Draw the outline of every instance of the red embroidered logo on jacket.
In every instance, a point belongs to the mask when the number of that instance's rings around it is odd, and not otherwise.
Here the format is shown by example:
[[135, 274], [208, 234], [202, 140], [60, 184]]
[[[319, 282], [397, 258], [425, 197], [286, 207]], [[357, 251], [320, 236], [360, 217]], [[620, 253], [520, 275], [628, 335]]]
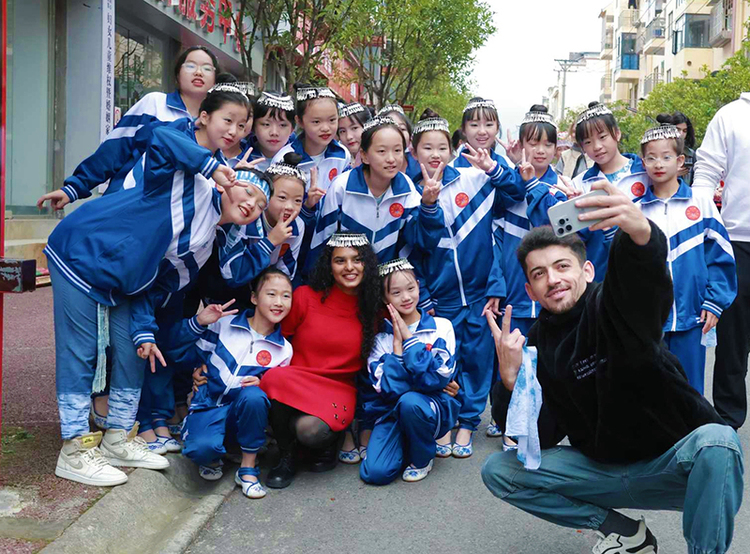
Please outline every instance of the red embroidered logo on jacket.
[[329, 180], [331, 180], [331, 181], [338, 175], [338, 171], [336, 168], [332, 168], [334, 169], [331, 169], [328, 175]]
[[641, 182], [635, 182], [631, 187], [631, 193], [636, 197], [640, 197], [644, 195], [646, 190], [645, 185]]
[[685, 214], [688, 219], [692, 221], [696, 221], [697, 220], [701, 217], [701, 213], [699, 208], [696, 206], [689, 206], [686, 210]]
[[256, 356], [256, 360], [259, 365], [263, 366], [267, 366], [271, 363], [272, 357], [269, 351], [265, 350], [261, 350]]
[[396, 218], [400, 217], [402, 216], [404, 212], [404, 208], [402, 204], [398, 203], [395, 203], [390, 206], [389, 211], [390, 215]]
[[457, 206], [462, 208], [468, 205], [469, 201], [469, 197], [466, 193], [460, 192], [462, 193], [457, 194], [455, 198], [455, 202]]
[[426, 349], [427, 351], [431, 351], [433, 346], [433, 345], [428, 343], [427, 345], [426, 343]]
[[287, 243], [283, 243], [280, 250], [279, 257], [283, 257], [288, 251], [290, 247], [291, 246]]

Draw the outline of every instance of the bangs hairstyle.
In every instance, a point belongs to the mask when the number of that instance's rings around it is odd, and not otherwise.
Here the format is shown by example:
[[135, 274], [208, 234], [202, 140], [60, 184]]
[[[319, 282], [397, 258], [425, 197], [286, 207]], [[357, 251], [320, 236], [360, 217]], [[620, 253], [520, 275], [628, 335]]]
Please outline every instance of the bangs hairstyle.
[[[390, 128], [396, 131], [400, 135], [403, 149], [405, 155], [407, 147], [406, 140], [398, 126], [395, 122], [392, 121], [387, 123], [378, 124], [365, 130], [362, 134], [361, 139], [361, 150], [367, 152], [371, 147], [375, 135], [382, 130]], [[362, 165], [369, 168], [369, 165], [363, 162]], [[389, 114], [388, 118], [391, 118]]]
[[[464, 111], [461, 124], [461, 129], [464, 130], [467, 123], [471, 121], [478, 120], [483, 117], [489, 121], [496, 121], [498, 124], [498, 133], [500, 130], [500, 124], [497, 110], [483, 106], [474, 108]], [[476, 102], [484, 102], [487, 100], [479, 96], [470, 99], [468, 104]]]
[[406, 125], [409, 136], [411, 136], [413, 131], [413, 125], [409, 117], [404, 113], [396, 109], [394, 105], [389, 105], [377, 112], [377, 116], [385, 116], [390, 117], [396, 121], [394, 118], [399, 118]]
[[364, 126], [364, 124], [372, 118], [371, 112], [365, 106], [365, 109], [347, 116], [342, 116], [340, 115], [339, 120], [346, 118], [350, 118], [357, 122], [360, 126]]
[[[419, 130], [419, 124], [417, 124], [417, 128], [412, 136], [412, 147], [416, 149], [422, 137], [426, 132], [435, 131], [442, 133], [446, 137], [449, 149], [452, 149], [452, 142], [450, 133], [446, 131], [437, 129], [429, 129]], [[430, 108], [426, 108], [420, 117], [420, 122], [429, 119], [441, 119], [441, 116], [436, 112]]]
[[[257, 97], [253, 103], [253, 111], [255, 120], [265, 117], [270, 114], [271, 118], [279, 120], [285, 120], [294, 125], [296, 111], [293, 107], [291, 111], [288, 111], [275, 106], [270, 106], [264, 103], [259, 103], [259, 101], [262, 97], [262, 94]], [[284, 93], [273, 91], [267, 91], [272, 94], [280, 96], [284, 96]]]
[[[604, 114], [591, 117], [577, 124], [575, 130], [575, 139], [580, 147], [584, 141], [594, 134], [609, 133], [615, 140], [619, 127], [613, 114]], [[595, 101], [588, 104], [588, 109], [594, 108], [602, 104]]]
[[[543, 122], [530, 122], [521, 124], [519, 132], [521, 143], [532, 141], [540, 141], [546, 137], [547, 141], [557, 145], [557, 130], [555, 126], [549, 123]], [[528, 112], [535, 113], [540, 113], [547, 114], [548, 110], [546, 106], [534, 104]]]
[[275, 267], [269, 267], [260, 272], [251, 282], [251, 291], [256, 295], [259, 293], [264, 285], [271, 277], [275, 276], [282, 277], [292, 288], [292, 282], [288, 275]]
[[179, 55], [175, 62], [174, 69], [174, 74], [175, 80], [179, 87], [179, 74], [182, 68], [182, 67], [190, 53], [199, 50], [206, 53], [210, 57], [215, 70], [214, 73], [218, 76], [221, 71], [220, 65], [218, 59], [214, 53], [204, 46], [193, 46], [186, 49]]
[[[307, 107], [313, 102], [320, 101], [331, 101], [336, 109], [337, 116], [338, 114], [338, 103], [336, 98], [326, 97], [316, 97], [305, 100], [296, 100], [296, 114], [300, 119], [303, 118]], [[315, 88], [326, 88], [324, 87], [315, 87], [307, 83], [295, 83], [293, 86], [295, 94], [293, 95], [296, 97], [298, 91], [302, 89]]]
[[[239, 90], [219, 90], [210, 91], [200, 105], [199, 112], [206, 112], [210, 114], [219, 109], [227, 103], [233, 103], [242, 106], [247, 110], [248, 118], [253, 115], [252, 104], [246, 95]], [[224, 86], [231, 86], [231, 83]]]
[[399, 269], [401, 270], [393, 271], [382, 278], [382, 282], [383, 290], [384, 294], [390, 294], [391, 286], [391, 282], [394, 275], [401, 273], [407, 274], [417, 287], [419, 286], [414, 270], [410, 269]]
[[531, 252], [553, 246], [559, 246], [570, 249], [578, 260], [582, 267], [586, 260], [586, 248], [582, 240], [575, 233], [564, 237], [558, 237], [551, 226], [547, 225], [533, 228], [522, 240], [517, 250], [517, 258], [524, 271], [528, 281], [528, 269], [526, 266], [526, 259]]

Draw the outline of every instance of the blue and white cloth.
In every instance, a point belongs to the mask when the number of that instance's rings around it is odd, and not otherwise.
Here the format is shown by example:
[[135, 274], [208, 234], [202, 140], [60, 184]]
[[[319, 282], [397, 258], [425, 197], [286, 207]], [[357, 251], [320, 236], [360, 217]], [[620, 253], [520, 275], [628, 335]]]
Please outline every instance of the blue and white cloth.
[[537, 423], [542, 404], [542, 390], [536, 376], [537, 364], [537, 348], [524, 346], [523, 351], [523, 360], [517, 376], [508, 411], [505, 430], [508, 436], [515, 437], [518, 443], [517, 458], [527, 470], [537, 470], [541, 464], [541, 449]]

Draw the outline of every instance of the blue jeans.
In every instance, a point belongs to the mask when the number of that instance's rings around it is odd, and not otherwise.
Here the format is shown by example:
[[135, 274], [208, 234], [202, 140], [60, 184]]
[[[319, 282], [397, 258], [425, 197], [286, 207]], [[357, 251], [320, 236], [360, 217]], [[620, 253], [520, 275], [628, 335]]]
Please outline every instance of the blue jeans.
[[[97, 353], [97, 303], [70, 282], [50, 263], [49, 268], [53, 291], [53, 302], [56, 366], [56, 387], [62, 437], [65, 441], [89, 433], [89, 410]], [[109, 353], [113, 364], [110, 387], [109, 410], [107, 421], [108, 428], [130, 430], [134, 424], [144, 376], [143, 361], [137, 356], [135, 347], [130, 336], [130, 304], [127, 302], [109, 309], [110, 346]]]
[[482, 469], [482, 476], [485, 484], [495, 496], [535, 516], [565, 527], [598, 529], [612, 508], [627, 508], [683, 511], [683, 532], [690, 554], [720, 554], [726, 552], [731, 543], [734, 518], [740, 508], [743, 492], [743, 456], [737, 433], [727, 425], [709, 424], [696, 429], [659, 457], [630, 464], [604, 464], [593, 461], [574, 448], [563, 446], [543, 450], [540, 470], [526, 471], [513, 452], [500, 452], [489, 456]]

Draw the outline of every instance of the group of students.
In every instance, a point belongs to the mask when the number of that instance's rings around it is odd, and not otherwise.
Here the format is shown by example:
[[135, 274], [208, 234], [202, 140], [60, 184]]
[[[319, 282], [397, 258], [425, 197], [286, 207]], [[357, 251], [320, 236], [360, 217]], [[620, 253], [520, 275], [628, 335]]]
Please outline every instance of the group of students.
[[[295, 98], [269, 90], [249, 99], [248, 86], [220, 73], [217, 59], [208, 49], [193, 46], [178, 58], [175, 68], [177, 92], [148, 94], [131, 109], [97, 150], [79, 165], [62, 189], [42, 196], [58, 210], [108, 181], [106, 193], [69, 213], [51, 235], [46, 249], [54, 294], [57, 394], [63, 441], [55, 475], [88, 484], [112, 486], [128, 480], [116, 466], [164, 469], [170, 464], [162, 454], [181, 451], [198, 465], [203, 479], [220, 479], [227, 443], [239, 445], [242, 458], [234, 479], [248, 498], [265, 497], [256, 460], [269, 428], [280, 449], [280, 459], [267, 476], [266, 486], [282, 489], [291, 483], [302, 460], [314, 471], [331, 470], [338, 461], [361, 464], [361, 479], [372, 484], [425, 479], [436, 457], [467, 458], [496, 377], [492, 334], [485, 318], [512, 304], [512, 325], [526, 334], [540, 311], [517, 256], [516, 247], [531, 228], [549, 224], [547, 208], [590, 190], [593, 182], [605, 179], [630, 196], [666, 233], [676, 301], [664, 329], [666, 342], [685, 367], [691, 384], [702, 393], [705, 350], [702, 339], [733, 300], [736, 288], [732, 250], [716, 207], [695, 198], [678, 176], [683, 159], [683, 140], [674, 126], [659, 127], [645, 135], [641, 155], [619, 153], [620, 132], [611, 111], [596, 102], [576, 120], [576, 141], [595, 164], [571, 182], [554, 171], [558, 130], [544, 106], [532, 106], [505, 157], [495, 151], [500, 122], [493, 101], [474, 97], [465, 108], [461, 126], [463, 144], [454, 151], [447, 121], [428, 109], [414, 126], [398, 105], [386, 106], [375, 114], [358, 103], [342, 105], [328, 88], [296, 85]], [[614, 230], [580, 232], [599, 277], [603, 277]], [[517, 449], [515, 437], [504, 435], [509, 393], [495, 386], [493, 417], [486, 434], [501, 437], [504, 450]], [[180, 429], [184, 446], [172, 437], [169, 423], [193, 386], [188, 413]], [[89, 432], [89, 411], [105, 431]]]

